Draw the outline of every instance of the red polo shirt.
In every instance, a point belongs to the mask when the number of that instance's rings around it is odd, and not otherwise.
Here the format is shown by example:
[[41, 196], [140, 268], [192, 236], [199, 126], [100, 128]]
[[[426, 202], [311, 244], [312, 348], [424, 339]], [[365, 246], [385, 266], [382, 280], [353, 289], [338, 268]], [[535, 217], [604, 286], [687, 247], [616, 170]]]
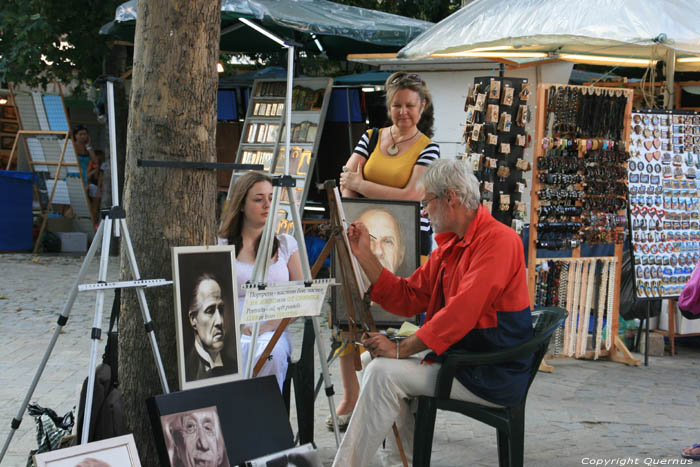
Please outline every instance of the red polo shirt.
[[[479, 352], [494, 351], [520, 344], [532, 336], [532, 329], [526, 270], [521, 239], [513, 230], [494, 219], [484, 207], [480, 207], [462, 239], [452, 232], [435, 235], [439, 247], [432, 252], [427, 262], [407, 278], [400, 278], [384, 269], [371, 291], [371, 298], [392, 313], [407, 317], [426, 312], [425, 324], [415, 334], [439, 356], [450, 347]], [[527, 385], [527, 360], [516, 368], [481, 367], [477, 375], [469, 367], [459, 374], [458, 379], [471, 391], [488, 400], [505, 405], [517, 405]]]

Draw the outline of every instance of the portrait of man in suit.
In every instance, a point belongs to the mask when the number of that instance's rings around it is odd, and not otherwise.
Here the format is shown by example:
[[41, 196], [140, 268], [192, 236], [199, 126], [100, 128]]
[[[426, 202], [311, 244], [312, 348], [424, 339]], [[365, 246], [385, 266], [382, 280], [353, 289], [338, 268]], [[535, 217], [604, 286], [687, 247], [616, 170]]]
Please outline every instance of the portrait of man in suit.
[[[204, 251], [197, 251], [198, 247], [175, 247], [174, 260], [176, 287], [178, 334], [178, 354], [181, 389], [186, 389], [233, 380], [239, 377], [239, 333], [237, 328], [235, 306], [235, 263], [230, 262], [233, 254], [229, 251], [216, 251], [220, 249], [232, 249], [227, 247], [209, 247]], [[222, 380], [222, 376], [229, 377]]]

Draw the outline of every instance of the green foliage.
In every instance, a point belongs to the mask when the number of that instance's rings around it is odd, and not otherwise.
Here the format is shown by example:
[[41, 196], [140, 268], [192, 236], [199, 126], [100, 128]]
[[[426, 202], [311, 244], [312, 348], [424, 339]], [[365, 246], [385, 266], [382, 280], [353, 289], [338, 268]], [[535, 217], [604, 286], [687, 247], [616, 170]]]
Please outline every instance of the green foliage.
[[461, 0], [333, 0], [334, 2], [344, 4], [365, 8], [383, 11], [390, 13], [432, 22], [438, 22], [456, 11], [461, 7]]
[[98, 31], [102, 25], [113, 19], [116, 7], [123, 1], [118, 0], [4, 0], [0, 4], [0, 82], [10, 82], [25, 83], [34, 86], [56, 80], [66, 83], [76, 79], [81, 82], [92, 80], [101, 74], [103, 58], [108, 51], [107, 37], [99, 35]]

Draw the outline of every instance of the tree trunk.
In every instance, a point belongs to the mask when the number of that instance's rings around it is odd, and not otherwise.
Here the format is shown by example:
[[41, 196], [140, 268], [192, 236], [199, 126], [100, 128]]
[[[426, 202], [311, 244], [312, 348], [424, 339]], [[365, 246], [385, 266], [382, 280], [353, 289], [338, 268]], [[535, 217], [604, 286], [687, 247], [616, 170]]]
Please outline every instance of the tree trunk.
[[[127, 139], [126, 175], [124, 203], [135, 256], [142, 278], [172, 278], [170, 248], [178, 246], [213, 244], [215, 239], [215, 205], [216, 181], [214, 172], [203, 170], [137, 167], [137, 159], [212, 162], [216, 160], [215, 144], [217, 75], [216, 68], [219, 44], [221, 1], [173, 0], [139, 1]], [[125, 397], [127, 423], [137, 442], [142, 465], [154, 466], [159, 465], [145, 402], [147, 398], [163, 392], [135, 292], [123, 294], [122, 312], [119, 328], [119, 367], [121, 384]], [[146, 289], [146, 296], [171, 392], [177, 390], [177, 374], [173, 293], [171, 286]], [[121, 274], [124, 279], [131, 277], [128, 259], [122, 247]]]

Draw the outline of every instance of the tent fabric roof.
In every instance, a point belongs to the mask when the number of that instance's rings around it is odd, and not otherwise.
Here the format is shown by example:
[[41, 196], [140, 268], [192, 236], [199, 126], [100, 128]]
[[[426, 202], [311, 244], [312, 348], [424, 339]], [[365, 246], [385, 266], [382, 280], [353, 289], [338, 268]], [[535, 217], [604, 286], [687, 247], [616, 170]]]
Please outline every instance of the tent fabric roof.
[[438, 53], [454, 53], [478, 48], [511, 46], [517, 51], [561, 52], [644, 58], [649, 59], [652, 47], [660, 43], [664, 47], [675, 49], [680, 54], [700, 54], [700, 35], [697, 27], [700, 22], [700, 11], [695, 0], [592, 0], [580, 1], [542, 0], [475, 0], [420, 35], [400, 51], [398, 56], [405, 58], [422, 58]]
[[391, 75], [391, 72], [375, 71], [368, 72], [341, 76], [334, 78], [334, 85], [347, 85], [351, 86], [356, 85], [383, 85], [388, 77]]
[[[397, 50], [422, 32], [428, 29], [433, 23], [378, 11], [340, 4], [325, 0], [222, 0], [222, 31], [227, 24], [235, 24], [240, 16], [256, 20], [265, 27], [287, 39], [295, 39], [289, 35], [316, 35], [325, 48], [338, 46], [341, 38], [344, 42], [339, 46], [348, 49], [344, 52]], [[137, 12], [137, 0], [131, 0], [117, 7], [114, 21], [104, 26], [99, 32], [105, 34], [115, 34], [122, 27], [135, 23]], [[244, 46], [241, 41], [231, 42], [230, 47], [225, 44], [227, 34], [222, 33], [222, 50], [235, 50], [231, 48]], [[245, 45], [254, 46], [254, 42], [269, 42], [261, 39], [259, 33], [254, 32], [256, 40]]]

